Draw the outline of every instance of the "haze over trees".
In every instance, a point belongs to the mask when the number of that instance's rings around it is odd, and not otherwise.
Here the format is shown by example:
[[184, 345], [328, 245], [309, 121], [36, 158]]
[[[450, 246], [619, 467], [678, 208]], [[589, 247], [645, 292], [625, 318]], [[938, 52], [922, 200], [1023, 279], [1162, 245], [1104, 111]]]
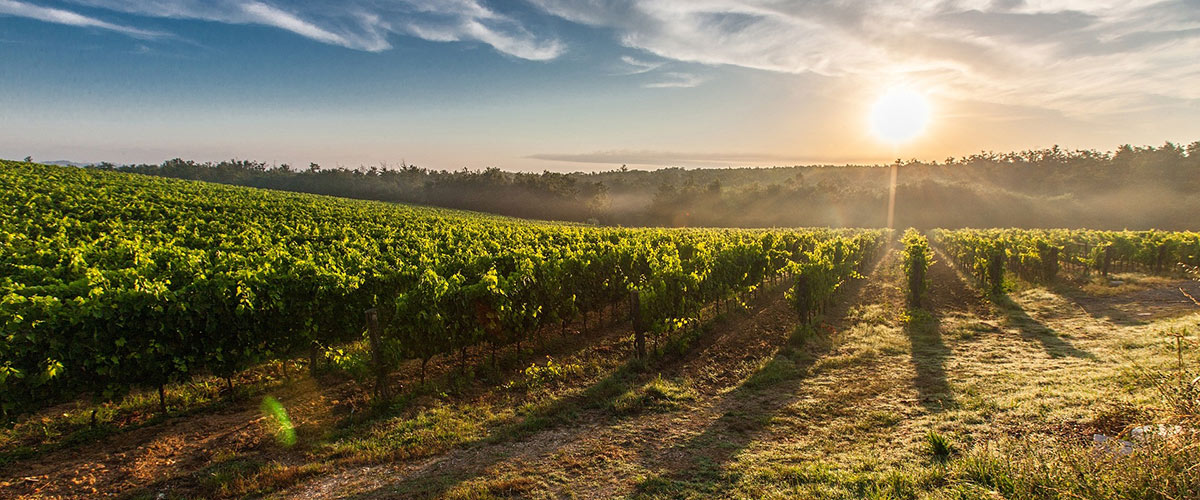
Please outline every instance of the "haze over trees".
[[[886, 223], [889, 168], [876, 165], [698, 169], [668, 168], [651, 171], [622, 169], [593, 173], [518, 173], [497, 169], [445, 171], [408, 165], [361, 168], [274, 167], [262, 162], [234, 160], [211, 164], [174, 159], [158, 165], [100, 166], [135, 173], [302, 192], [483, 211], [511, 216], [617, 225], [762, 227], [783, 226], [879, 227]], [[912, 160], [899, 162], [896, 225], [921, 228], [992, 227], [1084, 227], [1102, 229], [1192, 229], [1200, 200], [1190, 194], [1200, 191], [1200, 141], [1186, 146], [1170, 143], [1157, 147], [1122, 146], [1111, 152], [1054, 148], [1007, 153], [989, 152], [932, 162]]]

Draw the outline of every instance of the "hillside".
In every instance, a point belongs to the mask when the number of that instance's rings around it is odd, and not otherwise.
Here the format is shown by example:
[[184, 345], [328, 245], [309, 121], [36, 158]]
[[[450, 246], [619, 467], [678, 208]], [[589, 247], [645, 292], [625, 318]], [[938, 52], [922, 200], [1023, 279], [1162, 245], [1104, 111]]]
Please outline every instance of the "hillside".
[[[173, 159], [160, 165], [108, 167], [147, 174], [330, 195], [468, 209], [521, 217], [599, 223], [609, 225], [687, 227], [879, 227], [886, 224], [891, 169], [884, 166], [808, 166], [765, 168], [662, 169], [653, 171], [619, 170], [596, 173], [514, 173], [491, 169], [476, 171], [436, 171], [405, 165], [355, 169], [323, 168], [315, 164], [303, 169], [243, 161], [202, 164]], [[1121, 147], [1112, 152], [1068, 151], [1057, 148], [1009, 153], [985, 153], [939, 162], [903, 161], [898, 168], [896, 223], [898, 227], [936, 228], [987, 227], [1197, 230], [1194, 215], [1200, 206], [1200, 143], [1184, 147], [1168, 143], [1159, 147]]]
[[[643, 294], [646, 323], [657, 333], [675, 329], [674, 322], [701, 301], [744, 290], [797, 261], [830, 262], [828, 273], [846, 274], [878, 241], [880, 232], [813, 230], [772, 231], [608, 229], [522, 221], [472, 214], [162, 179], [138, 175], [24, 163], [0, 164], [4, 202], [15, 210], [0, 217], [7, 251], [1, 263], [7, 343], [0, 352], [6, 370], [0, 406], [6, 413], [59, 396], [83, 392], [102, 402], [135, 387], [161, 387], [203, 371], [228, 378], [251, 365], [308, 351], [310, 357], [360, 335], [364, 310], [378, 310], [383, 340], [396, 358], [426, 358], [485, 342], [495, 346], [524, 342], [536, 328], [586, 315], [636, 291]], [[826, 291], [813, 287], [811, 300], [825, 300]]]

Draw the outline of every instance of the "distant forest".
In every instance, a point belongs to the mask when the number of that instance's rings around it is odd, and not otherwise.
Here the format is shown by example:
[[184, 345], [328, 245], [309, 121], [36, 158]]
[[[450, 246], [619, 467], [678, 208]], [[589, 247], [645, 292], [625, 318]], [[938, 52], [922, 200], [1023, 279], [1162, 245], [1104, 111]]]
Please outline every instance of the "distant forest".
[[[144, 174], [300, 192], [481, 211], [518, 217], [631, 226], [726, 226], [730, 227], [827, 226], [879, 227], [886, 224], [890, 166], [805, 166], [762, 168], [665, 169], [645, 171], [623, 169], [594, 173], [515, 173], [497, 169], [445, 171], [416, 167], [324, 168], [314, 163], [299, 169], [286, 165], [275, 167], [252, 161], [198, 163], [177, 159], [158, 165], [115, 166], [108, 163], [94, 167]], [[1121, 147], [1112, 152], [1053, 148], [1012, 153], [982, 153], [942, 162], [898, 161], [896, 220], [897, 227], [1083, 227], [1105, 229], [1200, 229], [1200, 141], [1185, 146], [1168, 143], [1158, 147]]]

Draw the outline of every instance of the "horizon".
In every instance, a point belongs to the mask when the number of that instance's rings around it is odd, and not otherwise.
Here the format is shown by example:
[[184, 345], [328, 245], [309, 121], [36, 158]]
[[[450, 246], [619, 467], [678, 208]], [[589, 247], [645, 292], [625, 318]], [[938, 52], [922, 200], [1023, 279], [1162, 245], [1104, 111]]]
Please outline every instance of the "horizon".
[[[1123, 144], [1113, 149], [1078, 149], [1064, 148], [1057, 144], [1050, 147], [1017, 151], [980, 151], [957, 157], [948, 157], [941, 160], [918, 158], [897, 158], [887, 162], [869, 163], [865, 162], [831, 163], [740, 165], [735, 164], [710, 166], [626, 164], [585, 170], [581, 169], [571, 170], [566, 168], [535, 170], [523, 170], [509, 169], [488, 165], [477, 167], [462, 167], [455, 169], [430, 167], [407, 161], [393, 162], [382, 161], [372, 165], [362, 164], [354, 166], [340, 164], [328, 165], [316, 164], [323, 169], [343, 169], [355, 171], [367, 171], [373, 169], [384, 171], [397, 171], [404, 168], [418, 168], [434, 172], [480, 172], [494, 168], [507, 173], [534, 174], [549, 173], [571, 175], [606, 174], [628, 171], [655, 172], [665, 170], [695, 171], [700, 170], [747, 170], [817, 168], [886, 168], [894, 165], [903, 166], [917, 165], [934, 166], [966, 163], [979, 155], [992, 155], [1005, 156], [1056, 150], [1068, 154], [1091, 152], [1111, 158], [1124, 148], [1135, 150], [1159, 149], [1167, 147], [1176, 147], [1184, 156], [1190, 156], [1192, 149], [1200, 144], [1200, 140], [1178, 143], [1167, 141], [1159, 145], [1147, 144]], [[289, 163], [271, 163], [253, 159], [232, 158], [217, 160], [199, 160], [176, 157], [153, 163], [117, 163], [104, 161], [84, 162], [62, 159], [53, 160], [30, 158], [30, 162], [51, 165], [77, 167], [99, 167], [106, 163], [116, 167], [132, 167], [146, 165], [157, 166], [173, 161], [182, 161], [202, 165], [216, 166], [225, 163], [245, 162], [262, 164], [271, 170], [287, 167], [300, 174], [308, 168], [306, 162], [294, 165]], [[9, 161], [24, 161], [17, 158], [0, 158]]]
[[[1200, 135], [1200, 11], [1187, 1], [1083, 2], [972, 1], [892, 4], [864, 1], [834, 5], [723, 0], [699, 5], [689, 2], [575, 2], [566, 0], [346, 3], [336, 10], [308, 1], [132, 2], [116, 0], [0, 1], [0, 37], [5, 67], [16, 68], [0, 87], [0, 103], [12, 128], [0, 141], [0, 157], [85, 163], [154, 164], [178, 157], [212, 162], [244, 157], [275, 165], [367, 166], [402, 162], [436, 170], [497, 168], [519, 172], [589, 172], [636, 169], [890, 164], [895, 158], [933, 160], [992, 151], [1027, 151], [1063, 145], [1064, 149], [1110, 151], [1116, 145], [1187, 144]], [[878, 136], [878, 104], [901, 88], [916, 96], [897, 107], [929, 114], [891, 141]]]

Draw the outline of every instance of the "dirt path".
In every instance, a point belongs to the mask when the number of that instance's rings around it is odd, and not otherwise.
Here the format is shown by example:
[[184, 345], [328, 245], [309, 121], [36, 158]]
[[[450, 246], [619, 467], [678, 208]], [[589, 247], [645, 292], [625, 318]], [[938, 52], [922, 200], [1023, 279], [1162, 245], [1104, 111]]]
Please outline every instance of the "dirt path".
[[[309, 459], [309, 449], [302, 445], [288, 450], [275, 444], [273, 431], [259, 403], [266, 394], [276, 397], [287, 411], [303, 444], [326, 434], [355, 413], [366, 410], [369, 404], [366, 387], [351, 381], [328, 382], [301, 376], [288, 385], [218, 410], [172, 417], [160, 422], [121, 432], [93, 441], [69, 446], [0, 468], [0, 498], [61, 499], [119, 497], [139, 490], [153, 495], [162, 492], [188, 492], [194, 490], [207, 469], [225, 457], [238, 457], [241, 461], [302, 465]], [[597, 327], [594, 316], [591, 335], [578, 335], [574, 324], [565, 339], [558, 336], [558, 328], [552, 328], [553, 337], [542, 354], [559, 355], [584, 349], [612, 349], [625, 330], [611, 321], [614, 311], [608, 311], [609, 324]], [[393, 386], [400, 390], [417, 383], [420, 377], [419, 363], [408, 362], [391, 375]], [[429, 380], [448, 377], [458, 369], [458, 357], [436, 357], [426, 369]], [[468, 352], [468, 363], [481, 364], [489, 353], [478, 347]], [[498, 382], [483, 380], [466, 392], [478, 394]], [[510, 349], [500, 354], [512, 358]]]
[[[66, 448], [13, 464], [0, 473], [0, 496], [46, 499], [116, 497], [122, 493], [171, 479], [185, 473], [203, 469], [221, 455], [261, 450], [264, 454], [279, 455], [270, 451], [273, 438], [263, 413], [254, 405], [248, 403], [221, 411], [168, 419], [164, 422], [120, 433], [92, 442]], [[322, 391], [308, 380], [278, 394], [294, 420], [310, 428], [329, 425], [332, 419], [330, 412], [344, 388], [339, 386]]]
[[[390, 498], [467, 497], [487, 494], [548, 495], [554, 497], [607, 498], [630, 494], [640, 487], [633, 477], [685, 477], [715, 463], [725, 463], [759, 434], [770, 414], [796, 400], [798, 394], [774, 389], [780, 381], [801, 377], [828, 347], [817, 341], [805, 353], [778, 354], [796, 326], [795, 316], [783, 296], [784, 287], [776, 287], [754, 303], [750, 314], [736, 314], [721, 320], [682, 358], [668, 360], [652, 371], [666, 379], [685, 381], [696, 397], [669, 411], [653, 411], [617, 416], [606, 410], [588, 410], [564, 425], [554, 426], [520, 440], [458, 448], [442, 456], [412, 464], [387, 464], [350, 470], [306, 484], [280, 495], [287, 498], [318, 498], [351, 495], [355, 498]], [[854, 283], [828, 316], [835, 319], [826, 326], [835, 332], [851, 305], [875, 301], [889, 284], [872, 276], [894, 264], [894, 256], [888, 254], [867, 279]]]
[[[593, 359], [614, 371], [543, 401], [545, 423], [531, 418], [485, 428], [485, 435], [421, 457], [364, 465], [335, 461], [271, 498], [454, 498], [492, 496], [603, 498], [628, 496], [649, 498], [803, 496], [812, 479], [779, 480], [815, 467], [831, 470], [874, 470], [924, 463], [924, 435], [934, 430], [966, 444], [1035, 433], [1047, 439], [1083, 440], [1095, 432], [1112, 432], [1094, 421], [1096, 410], [1112, 403], [1131, 362], [1150, 363], [1170, 357], [1160, 347], [1159, 330], [1172, 321], [1194, 322], [1196, 307], [1170, 295], [1176, 284], [1107, 297], [1091, 297], [1081, 292], [1033, 287], [992, 303], [941, 255], [929, 272], [931, 291], [923, 312], [908, 310], [897, 251], [892, 250], [862, 279], [845, 289], [815, 336], [800, 348], [788, 343], [796, 324], [780, 285], [766, 291], [745, 311], [724, 316], [682, 354], [661, 360], [652, 370], [623, 372], [615, 368], [629, 355], [627, 328], [619, 323], [576, 343], [552, 344], [547, 351], [562, 361]], [[0, 497], [71, 498], [111, 496], [120, 491], [188, 491], [189, 483], [222, 452], [303, 465], [314, 460], [311, 449], [284, 450], [272, 444], [256, 404], [224, 412], [174, 419], [88, 445], [54, 452], [0, 472]], [[348, 386], [296, 387], [280, 398], [312, 437], [338, 425], [362, 395]], [[623, 413], [611, 409], [621, 397], [653, 384], [660, 373], [663, 380], [685, 389], [689, 395], [671, 403]], [[486, 380], [450, 400], [452, 410], [483, 400], [506, 404], [497, 380]], [[1120, 322], [1094, 304], [1107, 304], [1141, 320]], [[431, 377], [455, 370], [454, 359], [434, 362]], [[411, 383], [416, 367], [409, 365], [395, 375], [397, 385]], [[486, 353], [472, 352], [476, 362]]]
[[1148, 289], [1110, 296], [1089, 296], [1085, 294], [1068, 292], [1063, 294], [1091, 316], [1124, 326], [1143, 325], [1156, 320], [1174, 317], [1196, 305], [1188, 296], [1200, 298], [1200, 281], [1188, 280], [1170, 280], [1162, 279], [1163, 283]]
[[[670, 414], [653, 414], [626, 419], [614, 419], [605, 409], [587, 409], [568, 425], [554, 427], [516, 441], [497, 444], [482, 444], [456, 449], [443, 456], [409, 464], [385, 464], [341, 471], [336, 475], [319, 479], [281, 495], [288, 498], [323, 498], [357, 491], [356, 497], [437, 496], [475, 480], [507, 475], [518, 470], [540, 470], [546, 474], [561, 470], [566, 463], [572, 472], [607, 472], [620, 477], [620, 470], [605, 470], [599, 466], [614, 459], [620, 462], [633, 458], [628, 451], [670, 441], [678, 426], [670, 415], [680, 414], [703, 419], [703, 408], [691, 406]], [[752, 316], [722, 321], [713, 330], [729, 334], [699, 341], [696, 354], [685, 362], [668, 363], [662, 371], [664, 378], [682, 377], [696, 381], [697, 400], [704, 400], [716, 392], [723, 382], [737, 375], [737, 368], [728, 371], [711, 368], [745, 366], [742, 371], [789, 335], [794, 318], [782, 296], [782, 289], [775, 289], [753, 305], [760, 310]], [[594, 492], [601, 497], [621, 482], [618, 477], [595, 477], [589, 481], [598, 487]], [[738, 344], [739, 350], [730, 349], [729, 343]]]
[[[830, 489], [841, 473], [850, 478], [862, 471], [904, 468], [927, 462], [925, 435], [932, 431], [946, 435], [958, 446], [1036, 434], [1042, 439], [1082, 443], [1095, 432], [1114, 433], [1134, 417], [1109, 412], [1134, 396], [1122, 395], [1119, 379], [1129, 372], [1131, 359], [1143, 364], [1163, 359], [1154, 337], [1163, 324], [1114, 327], [1052, 292], [1038, 287], [994, 305], [942, 257], [929, 271], [932, 286], [925, 312], [904, 311], [903, 277], [897, 262], [888, 262], [870, 276], [864, 299], [850, 302], [844, 318], [834, 318], [838, 331], [830, 350], [814, 361], [804, 375], [778, 380], [762, 391], [742, 384], [713, 408], [723, 414], [701, 434], [676, 451], [691, 457], [692, 467], [663, 471], [639, 483], [632, 493], [650, 498], [861, 496], [862, 491]], [[1165, 315], [1195, 322], [1195, 309], [1180, 303]], [[1141, 294], [1114, 299], [1137, 305]]]

